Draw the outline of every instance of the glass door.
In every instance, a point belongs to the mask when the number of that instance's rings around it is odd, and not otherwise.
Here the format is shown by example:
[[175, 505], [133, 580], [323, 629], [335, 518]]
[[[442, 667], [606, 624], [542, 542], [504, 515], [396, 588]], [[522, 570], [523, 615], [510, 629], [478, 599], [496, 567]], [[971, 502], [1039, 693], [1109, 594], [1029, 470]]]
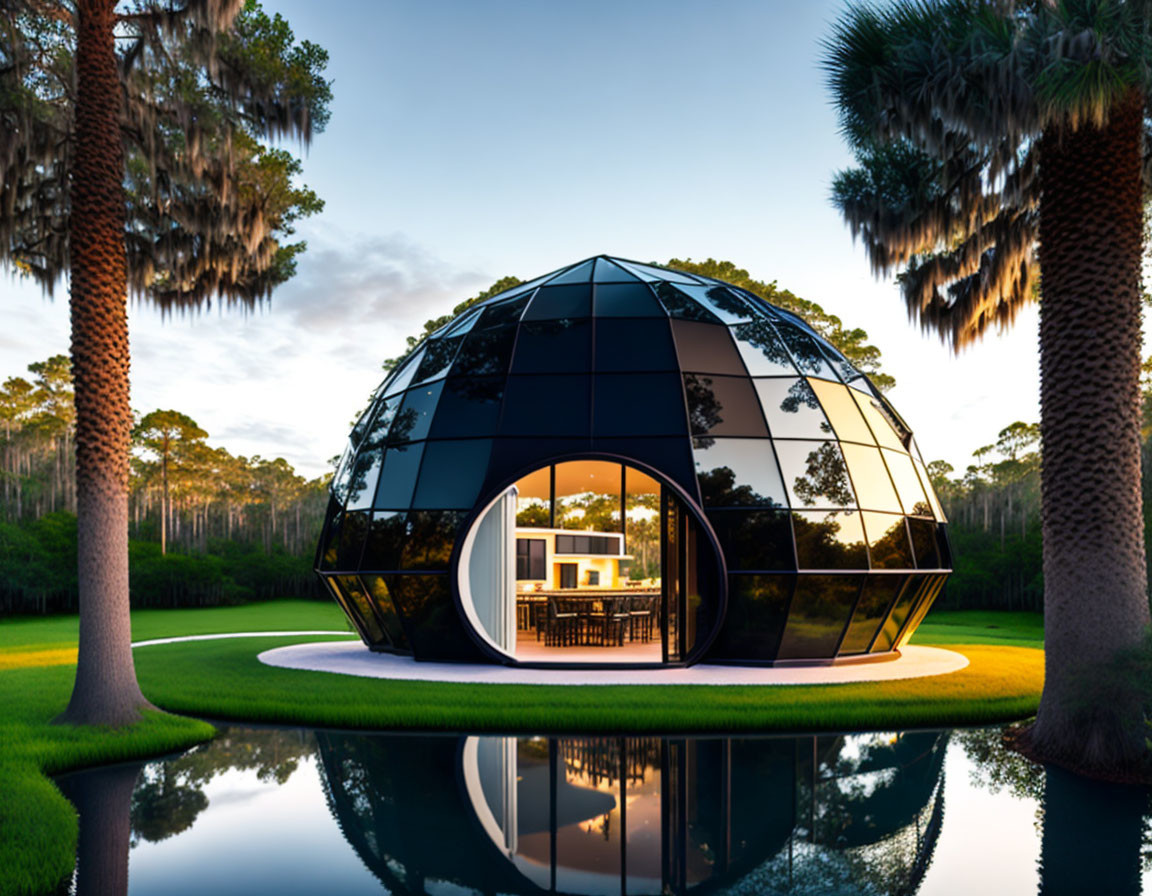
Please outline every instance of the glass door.
[[661, 540], [662, 620], [663, 662], [679, 662], [683, 659], [682, 642], [682, 626], [684, 591], [683, 585], [684, 565], [684, 515], [676, 498], [668, 489], [662, 489], [661, 512]]

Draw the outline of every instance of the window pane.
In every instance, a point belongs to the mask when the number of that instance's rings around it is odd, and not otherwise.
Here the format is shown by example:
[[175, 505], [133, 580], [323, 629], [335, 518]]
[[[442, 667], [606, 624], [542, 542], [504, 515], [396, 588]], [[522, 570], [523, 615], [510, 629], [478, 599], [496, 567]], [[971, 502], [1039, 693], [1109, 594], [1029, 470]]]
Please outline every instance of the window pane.
[[446, 381], [440, 399], [430, 432], [431, 437], [474, 436], [487, 436], [496, 433], [504, 391], [504, 378], [459, 378], [453, 377]]
[[888, 617], [885, 621], [870, 651], [872, 653], [884, 652], [892, 649], [896, 638], [906, 619], [916, 596], [926, 577], [920, 576], [911, 576], [904, 580], [904, 587]]
[[379, 393], [388, 396], [401, 392], [407, 388], [411, 381], [422, 360], [424, 348], [420, 347], [397, 367], [393, 373], [389, 375]]
[[882, 449], [883, 457], [894, 480], [905, 514], [932, 517], [932, 512], [920, 483], [911, 459], [907, 454], [886, 449]]
[[338, 554], [340, 539], [340, 532], [342, 525], [342, 514], [337, 513], [331, 517], [326, 531], [323, 536], [325, 540], [323, 549], [320, 556], [320, 570], [330, 570], [338, 568]]
[[863, 527], [860, 513], [856, 511], [792, 511], [792, 517], [799, 569], [868, 569], [868, 559]]
[[839, 445], [832, 441], [794, 441], [778, 440], [774, 442], [783, 475], [793, 507], [851, 507], [855, 502], [845, 463]]
[[636, 320], [617, 319], [611, 320], [597, 320], [595, 332], [595, 366], [597, 371], [645, 371], [676, 370], [678, 366], [676, 352], [672, 340], [671, 330], [667, 318], [662, 317], [658, 319]]
[[626, 525], [625, 530], [625, 553], [632, 555], [627, 574], [629, 579], [659, 585], [661, 573], [660, 519], [659, 515], [661, 486], [655, 479], [632, 467], [625, 466], [626, 483], [625, 504]]
[[782, 341], [771, 324], [764, 320], [758, 320], [731, 327], [740, 354], [750, 374], [754, 376], [768, 376], [795, 375], [797, 371]]
[[592, 277], [593, 281], [597, 283], [619, 281], [635, 281], [636, 277], [629, 273], [625, 272], [622, 268], [603, 258], [597, 258], [595, 261], [595, 266]]
[[622, 375], [608, 374], [595, 376], [594, 435], [598, 437], [676, 435], [685, 434], [687, 430], [687, 419], [680, 386], [680, 378], [674, 373], [636, 373]]
[[786, 507], [785, 494], [769, 439], [693, 439], [696, 470], [703, 501], [706, 506], [753, 506]]
[[386, 452], [373, 507], [389, 510], [407, 509], [410, 504], [424, 447], [423, 443], [414, 443], [389, 448]]
[[596, 318], [613, 317], [652, 317], [667, 318], [666, 313], [656, 300], [650, 288], [641, 283], [620, 283], [618, 284], [597, 284], [594, 289], [594, 300], [595, 314]]
[[759, 401], [750, 381], [745, 377], [708, 376], [701, 374], [684, 374], [684, 387], [687, 398], [689, 419], [692, 434], [697, 436], [714, 435], [761, 437], [767, 436]]
[[484, 311], [473, 329], [480, 330], [494, 328], [504, 328], [513, 326], [520, 321], [525, 309], [534, 293], [526, 292], [514, 298], [484, 305]]
[[919, 457], [913, 456], [913, 462], [917, 473], [933, 511], [936, 520], [940, 522], [946, 522], [947, 520], [934, 489], [927, 471]]
[[709, 510], [707, 515], [719, 541], [729, 570], [794, 570], [796, 566], [793, 549], [792, 532], [788, 513], [784, 511], [762, 510]]
[[388, 435], [388, 444], [393, 445], [403, 442], [420, 440], [427, 436], [440, 396], [444, 383], [440, 381], [429, 385], [416, 387], [405, 393], [403, 402], [393, 422]]
[[931, 520], [910, 518], [908, 521], [917, 567], [923, 569], [940, 569], [942, 565], [937, 546], [936, 534], [937, 524]]
[[547, 466], [524, 476], [516, 482], [517, 496], [517, 511], [516, 526], [521, 527], [546, 528], [552, 527], [551, 514], [551, 466]]
[[746, 372], [735, 347], [728, 328], [710, 324], [674, 319], [671, 323], [681, 367], [685, 372], [696, 372], [745, 376]]
[[467, 335], [452, 370], [454, 376], [468, 376], [503, 375], [508, 371], [517, 331], [517, 326], [503, 326], [493, 328], [475, 329]]
[[409, 514], [406, 539], [402, 547], [401, 568], [408, 570], [445, 571], [449, 568], [449, 561], [459, 526], [465, 516], [464, 512], [442, 511], [414, 511]]
[[703, 286], [684, 285], [677, 287], [710, 311], [725, 324], [731, 324], [749, 321], [754, 316], [748, 304], [736, 293], [718, 284]]
[[797, 578], [796, 589], [790, 607], [778, 655], [779, 659], [830, 658], [834, 655], [862, 583], [861, 576], [802, 575]]
[[468, 509], [475, 503], [486, 471], [491, 448], [491, 439], [429, 442], [426, 447], [418, 485], [412, 507], [422, 509]]
[[503, 435], [552, 436], [587, 436], [589, 429], [589, 402], [590, 378], [582, 375], [535, 375], [509, 377], [506, 387], [504, 406], [500, 428]]
[[380, 576], [362, 576], [361, 579], [376, 609], [383, 627], [394, 647], [405, 650], [411, 649], [397, 613], [391, 596], [387, 588], [384, 578]]
[[427, 574], [398, 574], [384, 577], [395, 606], [403, 619], [415, 651], [424, 657], [447, 660], [474, 661], [482, 657], [467, 634], [454, 605], [447, 576]]
[[423, 358], [413, 380], [416, 384], [436, 379], [445, 375], [452, 364], [462, 341], [464, 336], [456, 336], [438, 339], [432, 339], [427, 342]]
[[730, 575], [727, 611], [721, 628], [708, 654], [716, 659], [769, 661], [776, 658], [778, 646], [787, 616], [787, 609], [795, 576]]
[[341, 526], [339, 550], [337, 562], [337, 568], [343, 570], [355, 570], [359, 568], [362, 550], [364, 545], [368, 526], [369, 514], [364, 512], [344, 513]]
[[857, 442], [872, 445], [875, 441], [847, 387], [813, 378], [809, 383], [815, 392], [839, 440]]
[[574, 461], [555, 465], [556, 523], [557, 528], [603, 532], [621, 532], [623, 469], [620, 464], [602, 461]]
[[594, 267], [594, 259], [590, 259], [551, 279], [548, 284], [564, 284], [583, 283], [589, 281], [592, 275]]
[[887, 418], [878, 408], [876, 402], [855, 389], [849, 391], [866, 419], [880, 446], [902, 451], [906, 449], [897, 432]]
[[349, 467], [346, 489], [348, 497], [347, 502], [347, 510], [365, 509], [371, 507], [373, 497], [375, 493], [383, 455], [383, 447], [363, 448], [357, 453]]
[[591, 343], [591, 325], [588, 319], [566, 319], [526, 322], [521, 325], [515, 348], [511, 373], [557, 373], [586, 371], [590, 365]]
[[655, 292], [661, 304], [670, 316], [674, 318], [716, 324], [721, 323], [720, 319], [709, 310], [681, 290], [667, 282], [661, 282], [654, 285]]
[[523, 317], [524, 321], [572, 318], [587, 318], [591, 316], [591, 304], [592, 290], [590, 285], [586, 283], [578, 285], [548, 285], [539, 288]]
[[813, 338], [798, 327], [785, 320], [781, 320], [775, 324], [777, 331], [787, 346], [796, 365], [802, 374], [836, 381], [837, 377]]
[[848, 468], [859, 505], [862, 509], [888, 511], [898, 513], [903, 510], [890, 478], [879, 449], [851, 443], [844, 443], [841, 447]]
[[399, 569], [402, 549], [407, 536], [407, 514], [402, 511], [386, 511], [373, 514], [361, 563], [361, 569], [387, 571]]
[[355, 608], [356, 615], [365, 633], [370, 641], [377, 644], [387, 644], [388, 640], [379, 622], [357, 577], [353, 576], [339, 576], [334, 578], [339, 586], [340, 591], [348, 604]]
[[859, 654], [867, 652], [872, 640], [905, 581], [902, 576], [871, 576], [866, 579], [860, 599], [839, 652], [840, 655]]
[[754, 383], [772, 436], [776, 438], [791, 438], [826, 439], [833, 436], [833, 431], [824, 414], [817, 398], [807, 380], [796, 378], [776, 378], [772, 379], [756, 379]]
[[871, 564], [873, 569], [915, 569], [912, 553], [905, 524], [905, 518], [901, 515], [870, 512], [863, 512], [864, 524], [870, 547]]
[[685, 272], [672, 270], [630, 261], [624, 261], [616, 259], [617, 263], [629, 271], [646, 280], [665, 281], [680, 283], [697, 283], [701, 282], [698, 278]]

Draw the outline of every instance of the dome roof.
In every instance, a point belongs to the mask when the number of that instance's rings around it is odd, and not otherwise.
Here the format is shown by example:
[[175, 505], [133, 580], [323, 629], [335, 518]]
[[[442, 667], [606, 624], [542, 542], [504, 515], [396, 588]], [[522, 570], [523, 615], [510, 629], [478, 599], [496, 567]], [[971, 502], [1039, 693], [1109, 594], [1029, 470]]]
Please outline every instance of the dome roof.
[[[599, 255], [513, 288], [469, 308], [415, 347], [385, 380], [355, 427], [333, 483], [329, 521], [318, 558], [319, 571], [447, 572], [458, 529], [470, 512], [524, 473], [560, 456], [609, 456], [640, 464], [679, 487], [716, 533], [729, 572], [750, 574], [728, 582], [730, 591], [762, 589], [770, 574], [810, 572], [814, 590], [842, 589], [847, 604], [873, 601], [882, 620], [907, 576], [862, 589], [863, 578], [839, 573], [946, 570], [950, 563], [940, 524], [944, 518], [907, 425], [862, 372], [801, 318], [733, 285], [706, 277]], [[873, 638], [873, 630], [838, 632], [844, 647]], [[448, 593], [450, 584], [425, 578], [418, 587]], [[409, 598], [421, 613], [431, 600], [422, 593]], [[830, 647], [823, 643], [794, 649], [825, 654]], [[415, 581], [394, 579], [387, 586], [415, 587]], [[394, 596], [395, 610], [404, 618], [403, 597]]]

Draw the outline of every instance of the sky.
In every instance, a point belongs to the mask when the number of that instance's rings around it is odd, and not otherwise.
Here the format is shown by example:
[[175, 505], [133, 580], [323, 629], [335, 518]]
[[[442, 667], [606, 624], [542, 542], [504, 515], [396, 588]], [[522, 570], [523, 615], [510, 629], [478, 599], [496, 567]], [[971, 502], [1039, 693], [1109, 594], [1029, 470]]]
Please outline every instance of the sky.
[[[381, 361], [396, 356], [426, 321], [511, 273], [525, 280], [600, 252], [645, 261], [723, 258], [824, 307], [870, 335], [897, 384], [888, 397], [913, 429], [926, 460], [945, 459], [959, 470], [1009, 422], [1038, 420], [1037, 314], [1030, 308], [1006, 335], [993, 335], [958, 357], [909, 321], [894, 282], [877, 278], [828, 198], [834, 172], [851, 164], [819, 65], [822, 44], [843, 3], [751, 0], [583, 0], [576, 4], [547, 0], [379, 0], [264, 0], [266, 9], [284, 14], [297, 35], [327, 48], [334, 95], [331, 123], [304, 152], [303, 180], [326, 201], [326, 209], [298, 229], [309, 245], [296, 278], [278, 289], [265, 309], [249, 313], [218, 310], [165, 318], [148, 305], [131, 307], [133, 407], [141, 413], [170, 407], [188, 414], [210, 433], [209, 442], [245, 456], [284, 457], [307, 477], [322, 474], [342, 448], [352, 421], [382, 377]], [[28, 364], [69, 349], [66, 284], [51, 301], [26, 282], [4, 277], [5, 325], [0, 331], [0, 377], [22, 374]]]

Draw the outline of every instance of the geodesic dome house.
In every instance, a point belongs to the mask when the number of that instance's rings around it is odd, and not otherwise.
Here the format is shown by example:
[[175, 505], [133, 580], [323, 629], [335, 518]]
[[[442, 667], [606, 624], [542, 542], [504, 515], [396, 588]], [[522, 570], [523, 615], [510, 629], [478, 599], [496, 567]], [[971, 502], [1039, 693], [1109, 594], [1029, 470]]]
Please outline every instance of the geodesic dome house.
[[516, 287], [471, 307], [418, 345], [392, 370], [355, 426], [335, 476], [316, 569], [369, 647], [423, 659], [609, 665], [824, 662], [895, 655], [917, 627], [951, 570], [945, 520], [908, 426], [861, 372], [799, 317], [737, 287], [691, 274], [599, 255]]

